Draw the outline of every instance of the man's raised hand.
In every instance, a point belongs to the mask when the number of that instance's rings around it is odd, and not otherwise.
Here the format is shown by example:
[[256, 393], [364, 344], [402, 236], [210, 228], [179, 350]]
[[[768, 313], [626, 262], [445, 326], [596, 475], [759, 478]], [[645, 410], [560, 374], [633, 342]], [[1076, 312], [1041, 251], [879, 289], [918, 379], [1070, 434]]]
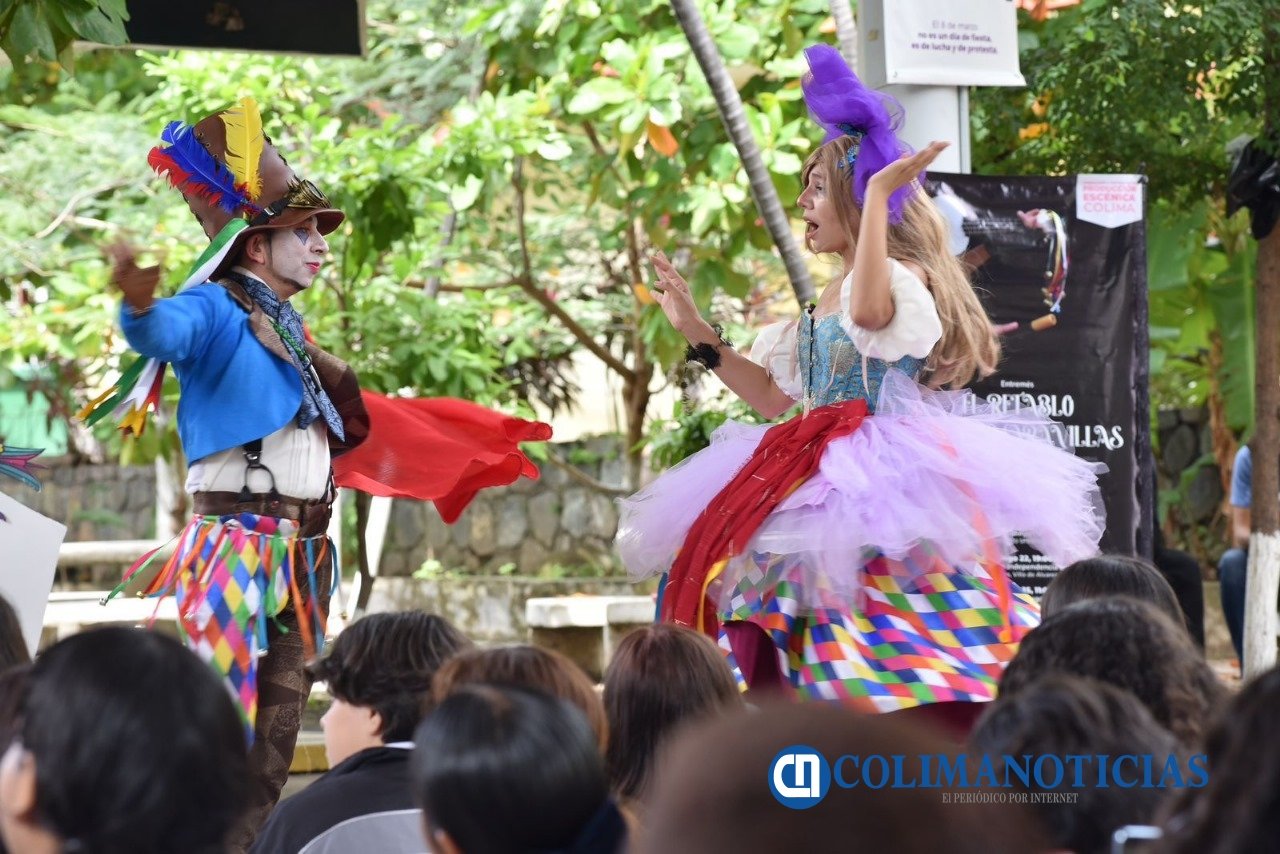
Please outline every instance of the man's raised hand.
[[112, 284], [121, 291], [125, 302], [137, 313], [149, 309], [155, 299], [155, 294], [160, 282], [160, 265], [141, 267], [137, 266], [137, 252], [129, 243], [122, 241], [106, 246], [105, 252], [112, 262]]

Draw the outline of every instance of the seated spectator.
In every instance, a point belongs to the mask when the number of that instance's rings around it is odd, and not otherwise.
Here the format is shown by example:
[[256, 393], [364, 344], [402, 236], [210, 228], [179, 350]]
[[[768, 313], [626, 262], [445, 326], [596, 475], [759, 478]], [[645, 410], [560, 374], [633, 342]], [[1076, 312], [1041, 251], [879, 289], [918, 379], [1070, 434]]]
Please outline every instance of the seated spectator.
[[1170, 585], [1181, 609], [1188, 629], [1193, 639], [1202, 650], [1205, 646], [1204, 619], [1204, 578], [1200, 563], [1190, 553], [1166, 546], [1162, 529], [1157, 524], [1154, 534], [1152, 562]]
[[[1092, 757], [1151, 754], [1162, 769], [1169, 755], [1177, 758], [1181, 775], [1191, 774], [1174, 736], [1158, 724], [1142, 703], [1129, 692], [1095, 680], [1052, 673], [1034, 681], [1015, 694], [1001, 697], [989, 705], [970, 737], [970, 755], [1008, 756], [1080, 755]], [[1094, 777], [1087, 786], [1068, 788], [1076, 800], [1064, 803], [1037, 801], [1033, 806], [1049, 836], [1053, 848], [1080, 854], [1109, 854], [1112, 832], [1125, 825], [1154, 825], [1160, 807], [1172, 789], [1094, 785]], [[1096, 774], [1096, 766], [1091, 765], [1081, 773]]]
[[579, 709], [567, 701], [533, 691], [507, 686], [471, 684], [458, 686], [430, 713], [415, 733], [413, 784], [421, 805], [428, 844], [436, 854], [532, 854], [536, 852], [574, 852], [578, 854], [613, 854], [625, 845], [627, 835], [622, 815], [611, 798], [595, 732]]
[[1280, 668], [1274, 668], [1245, 684], [1212, 728], [1206, 740], [1210, 782], [1202, 789], [1186, 790], [1172, 820], [1166, 822], [1167, 844], [1163, 850], [1176, 854], [1231, 854], [1275, 851], [1280, 837], [1280, 740], [1276, 734], [1277, 711], [1280, 707]]
[[472, 650], [459, 654], [442, 666], [433, 683], [433, 700], [438, 703], [462, 686], [479, 683], [509, 686], [534, 690], [567, 701], [582, 711], [595, 734], [602, 755], [606, 748], [608, 737], [608, 725], [603, 704], [594, 684], [584, 670], [563, 654], [530, 645], [514, 645]]
[[212, 854], [224, 851], [227, 837], [247, 806], [249, 785], [245, 729], [225, 687], [212, 671], [177, 640], [156, 632], [114, 627], [88, 631], [59, 642], [43, 653], [31, 668], [18, 734], [0, 761], [0, 835], [10, 851], [31, 854], [86, 851], [95, 854]]
[[1251, 515], [1252, 493], [1252, 460], [1250, 447], [1246, 445], [1239, 449], [1233, 466], [1231, 492], [1229, 498], [1232, 548], [1223, 554], [1218, 564], [1222, 610], [1238, 660], [1243, 660], [1243, 646], [1249, 540], [1252, 529]]
[[1046, 619], [1070, 605], [1083, 601], [1120, 595], [1150, 603], [1179, 625], [1185, 625], [1185, 616], [1169, 583], [1154, 565], [1141, 558], [1123, 555], [1104, 555], [1078, 561], [1062, 569], [1051, 582], [1042, 597], [1040, 603], [1042, 618]]
[[618, 644], [604, 677], [603, 698], [608, 721], [609, 739], [605, 760], [614, 794], [624, 806], [636, 813], [648, 797], [656, 751], [677, 725], [743, 708], [743, 701], [732, 672], [720, 649], [704, 634], [672, 624], [657, 624], [630, 633]]
[[[868, 786], [881, 775], [869, 765], [864, 779], [860, 767], [837, 759], [844, 756], [904, 757], [902, 779], [922, 780], [921, 755], [957, 757], [951, 746], [928, 733], [875, 714], [864, 715], [831, 703], [781, 703], [696, 724], [683, 730], [661, 751], [645, 828], [633, 849], [639, 854], [731, 854], [792, 851], [941, 852], [952, 854], [1027, 854], [1046, 850], [1032, 814], [1020, 805], [987, 802], [957, 803], [952, 791], [936, 787]], [[777, 800], [770, 785], [779, 756], [799, 744], [817, 751], [831, 764], [831, 784], [821, 801], [804, 809], [793, 809]], [[837, 785], [835, 775], [857, 786], [847, 788]]]
[[[1204, 623], [1204, 572], [1198, 560], [1187, 552], [1168, 547], [1159, 520], [1157, 488], [1145, 488], [1139, 477], [1138, 492], [1146, 494], [1147, 507], [1153, 524], [1153, 535], [1151, 563], [1168, 583], [1174, 594], [1183, 615], [1185, 624], [1193, 639], [1202, 650], [1205, 646]], [[1147, 464], [1153, 471], [1157, 463], [1149, 448], [1146, 453]], [[1154, 487], [1153, 483], [1144, 486]]]
[[418, 611], [366, 615], [340, 633], [327, 654], [308, 668], [312, 679], [326, 682], [334, 703], [321, 720], [330, 771], [303, 790], [277, 805], [250, 850], [264, 854], [323, 854], [364, 850], [386, 854], [422, 852], [421, 817], [409, 785], [409, 762], [413, 732], [430, 697], [431, 682], [442, 662], [469, 645], [466, 637], [443, 618]]
[[1141, 700], [1159, 723], [1175, 735], [1185, 748], [1199, 748], [1206, 724], [1224, 698], [1226, 692], [1183, 627], [1149, 604], [1123, 596], [1083, 601], [1056, 612], [1022, 639], [1018, 652], [1006, 669], [999, 686], [1001, 698], [1014, 696], [1039, 677], [1052, 673], [1089, 677], [1128, 690]]
[[21, 624], [15, 611], [6, 598], [0, 595], [0, 674], [11, 667], [30, 663], [31, 657], [22, 633]]

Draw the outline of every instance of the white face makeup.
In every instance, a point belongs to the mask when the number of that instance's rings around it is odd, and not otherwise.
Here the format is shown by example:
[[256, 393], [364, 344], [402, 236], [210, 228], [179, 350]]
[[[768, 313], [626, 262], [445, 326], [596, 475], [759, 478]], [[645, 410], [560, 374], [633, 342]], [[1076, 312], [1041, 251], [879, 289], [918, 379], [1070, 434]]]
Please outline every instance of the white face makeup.
[[317, 274], [328, 251], [328, 244], [317, 228], [317, 220], [313, 217], [289, 229], [282, 229], [268, 233], [266, 270], [280, 282], [298, 291], [304, 290], [309, 287]]

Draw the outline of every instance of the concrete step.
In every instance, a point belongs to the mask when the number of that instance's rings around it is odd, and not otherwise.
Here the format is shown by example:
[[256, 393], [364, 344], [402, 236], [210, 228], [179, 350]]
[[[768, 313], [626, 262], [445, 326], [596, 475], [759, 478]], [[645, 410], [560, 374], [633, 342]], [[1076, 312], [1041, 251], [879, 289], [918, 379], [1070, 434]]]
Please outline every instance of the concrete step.
[[313, 774], [322, 773], [330, 769], [326, 755], [323, 732], [305, 730], [299, 733], [298, 739], [290, 769], [290, 774]]

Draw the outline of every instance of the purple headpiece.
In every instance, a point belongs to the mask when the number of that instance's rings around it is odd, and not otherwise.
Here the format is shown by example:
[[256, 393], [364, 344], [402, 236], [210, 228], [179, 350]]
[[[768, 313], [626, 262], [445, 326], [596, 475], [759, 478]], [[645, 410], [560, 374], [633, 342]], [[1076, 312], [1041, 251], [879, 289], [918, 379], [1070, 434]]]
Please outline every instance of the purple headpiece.
[[[805, 55], [811, 70], [801, 80], [804, 98], [812, 118], [826, 130], [824, 143], [845, 135], [853, 136], [855, 141], [844, 169], [852, 165], [854, 198], [860, 206], [864, 201], [867, 184], [871, 176], [912, 149], [897, 138], [896, 131], [901, 125], [903, 117], [901, 105], [894, 98], [867, 88], [849, 68], [837, 49], [820, 43], [805, 49]], [[901, 219], [903, 209], [914, 190], [910, 184], [892, 192], [889, 201], [890, 222], [898, 223]]]

